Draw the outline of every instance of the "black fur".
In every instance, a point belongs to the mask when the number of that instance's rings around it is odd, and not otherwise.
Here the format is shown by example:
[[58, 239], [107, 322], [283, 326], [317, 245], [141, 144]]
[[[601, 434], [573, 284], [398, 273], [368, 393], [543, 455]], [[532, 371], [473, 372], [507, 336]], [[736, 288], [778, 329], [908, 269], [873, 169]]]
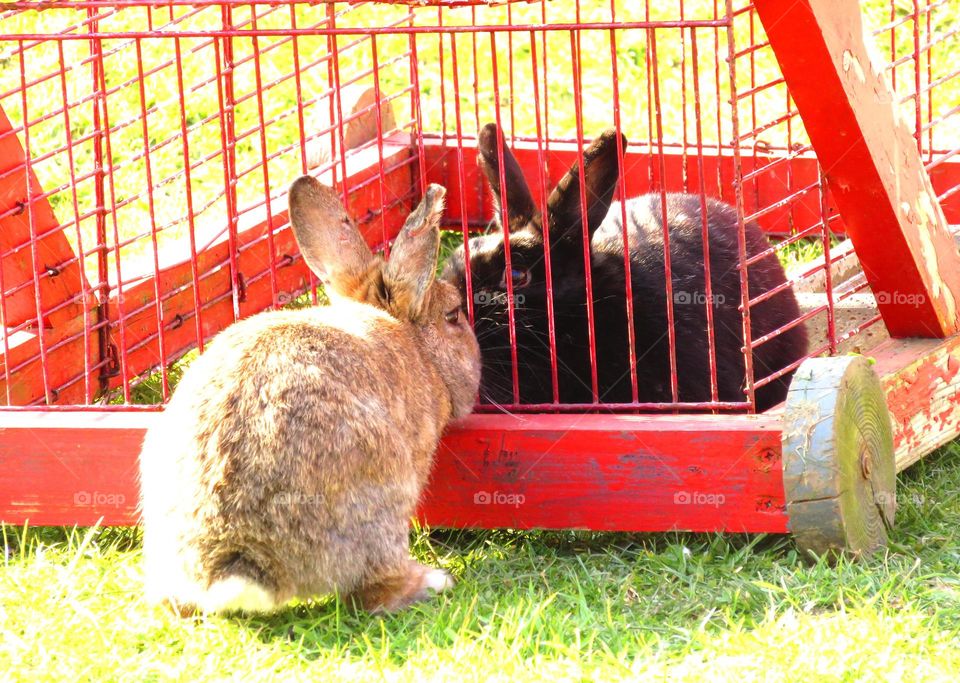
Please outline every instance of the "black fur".
[[[621, 205], [611, 201], [618, 177], [616, 134], [608, 130], [584, 152], [585, 179], [599, 397], [602, 402], [631, 402], [631, 388]], [[579, 170], [575, 165], [548, 198], [547, 210], [560, 402], [586, 404], [593, 400], [588, 331]], [[520, 402], [545, 404], [554, 400], [551, 375], [543, 222], [512, 153], [504, 146], [507, 210], [510, 227], [511, 267], [520, 274], [514, 296]], [[638, 390], [640, 402], [672, 402], [670, 373], [661, 194], [648, 194], [625, 202], [635, 326]], [[670, 245], [679, 401], [700, 402], [711, 400], [701, 208], [699, 195], [666, 194]], [[719, 401], [744, 401], [744, 362], [736, 210], [718, 200], [706, 200]], [[490, 402], [514, 403], [502, 230], [470, 240], [470, 261], [476, 329], [483, 360], [481, 395]], [[761, 379], [802, 357], [808, 348], [805, 332], [801, 324], [754, 349], [754, 378]], [[751, 308], [751, 333], [754, 340], [800, 316], [790, 288]], [[492, 123], [480, 131], [479, 161], [500, 207], [499, 150], [503, 142]], [[749, 288], [752, 297], [785, 283], [785, 273], [773, 253], [749, 267]], [[762, 411], [785, 399], [789, 374], [757, 390], [757, 409]], [[465, 291], [466, 277], [463, 247], [449, 259], [443, 276]], [[770, 247], [757, 225], [746, 224], [746, 248], [748, 257]]]

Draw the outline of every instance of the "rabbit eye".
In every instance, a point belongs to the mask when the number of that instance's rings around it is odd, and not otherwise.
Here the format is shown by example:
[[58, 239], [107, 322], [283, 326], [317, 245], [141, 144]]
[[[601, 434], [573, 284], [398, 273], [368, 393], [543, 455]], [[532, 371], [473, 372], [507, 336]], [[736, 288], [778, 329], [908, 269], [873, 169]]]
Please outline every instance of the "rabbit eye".
[[507, 289], [508, 272], [513, 288], [522, 288], [528, 286], [531, 280], [531, 275], [529, 270], [514, 267], [509, 270], [505, 269], [503, 277], [500, 284], [500, 288]]
[[461, 310], [458, 306], [457, 308], [451, 310], [446, 313], [445, 316], [446, 321], [451, 324], [457, 324], [460, 320]]

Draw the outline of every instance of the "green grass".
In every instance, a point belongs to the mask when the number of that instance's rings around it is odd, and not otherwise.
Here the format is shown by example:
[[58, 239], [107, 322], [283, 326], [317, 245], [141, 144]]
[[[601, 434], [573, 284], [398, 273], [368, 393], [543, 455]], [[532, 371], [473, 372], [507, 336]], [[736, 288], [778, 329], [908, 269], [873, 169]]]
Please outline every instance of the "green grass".
[[353, 613], [332, 599], [293, 606], [269, 618], [217, 617], [182, 620], [142, 602], [139, 538], [137, 530], [4, 529], [6, 559], [0, 575], [0, 668], [6, 680], [339, 680], [612, 680], [642, 676], [680, 680], [811, 680], [956, 680], [960, 674], [960, 537], [960, 448], [955, 444], [917, 464], [900, 478], [898, 521], [887, 553], [862, 562], [807, 562], [786, 538], [679, 534], [603, 534], [580, 532], [413, 532], [416, 556], [449, 569], [459, 580], [454, 591], [396, 616], [379, 617]]

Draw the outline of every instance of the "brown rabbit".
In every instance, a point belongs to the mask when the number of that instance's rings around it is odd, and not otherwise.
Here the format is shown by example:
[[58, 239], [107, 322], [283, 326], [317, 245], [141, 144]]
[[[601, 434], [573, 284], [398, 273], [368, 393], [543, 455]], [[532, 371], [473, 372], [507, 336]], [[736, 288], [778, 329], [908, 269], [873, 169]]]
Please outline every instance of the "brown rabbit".
[[147, 433], [141, 455], [142, 512], [147, 595], [152, 602], [166, 602], [179, 612], [270, 611], [291, 600], [336, 592], [368, 610], [396, 610], [453, 584], [447, 572], [418, 564], [409, 555], [408, 527], [443, 429], [452, 418], [469, 414], [476, 399], [480, 369], [477, 341], [463, 315], [460, 295], [452, 285], [434, 280], [445, 189], [433, 184], [403, 227], [387, 262], [373, 255], [332, 189], [305, 175], [293, 183], [289, 196], [292, 228], [308, 266], [325, 282], [333, 304], [309, 309], [265, 312], [239, 322], [223, 331], [188, 369], [159, 423]]

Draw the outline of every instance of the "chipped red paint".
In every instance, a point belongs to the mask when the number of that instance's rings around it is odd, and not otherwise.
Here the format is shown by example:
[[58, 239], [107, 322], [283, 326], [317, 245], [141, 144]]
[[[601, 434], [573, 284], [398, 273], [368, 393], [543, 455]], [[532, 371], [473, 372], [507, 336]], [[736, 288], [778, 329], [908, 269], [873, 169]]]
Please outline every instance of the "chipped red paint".
[[893, 423], [896, 460], [898, 472], [934, 449], [950, 441], [960, 433], [960, 334], [945, 340], [924, 340], [920, 339], [888, 340], [869, 353], [877, 360], [875, 367], [887, 394], [887, 403]]

